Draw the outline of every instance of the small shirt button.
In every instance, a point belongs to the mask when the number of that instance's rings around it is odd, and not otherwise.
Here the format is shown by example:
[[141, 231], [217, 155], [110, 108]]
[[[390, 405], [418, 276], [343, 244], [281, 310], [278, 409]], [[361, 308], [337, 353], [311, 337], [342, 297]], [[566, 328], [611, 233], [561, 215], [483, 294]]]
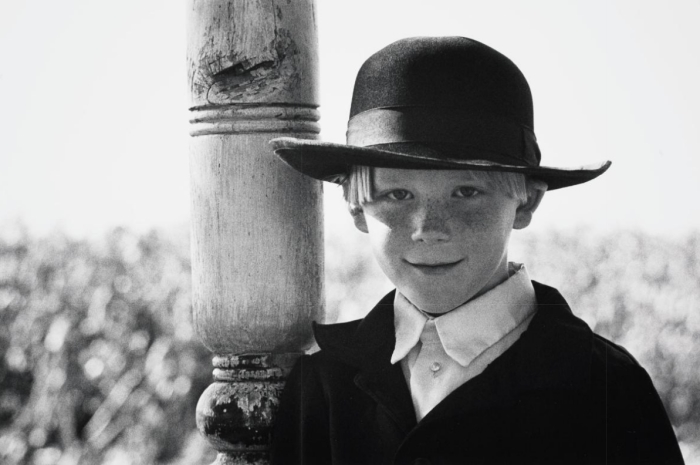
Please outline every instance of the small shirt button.
[[440, 371], [442, 367], [440, 363], [436, 362], [435, 362], [430, 366], [430, 370], [435, 376]]

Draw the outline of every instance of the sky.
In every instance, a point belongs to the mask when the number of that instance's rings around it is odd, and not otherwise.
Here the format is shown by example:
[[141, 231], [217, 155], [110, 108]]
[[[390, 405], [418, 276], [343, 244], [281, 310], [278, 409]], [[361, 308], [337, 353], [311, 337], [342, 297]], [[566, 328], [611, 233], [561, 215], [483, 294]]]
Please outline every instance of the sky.
[[[481, 41], [504, 53], [520, 67], [531, 85], [535, 106], [535, 129], [546, 166], [576, 166], [612, 159], [610, 171], [591, 183], [547, 194], [530, 229], [637, 230], [670, 237], [700, 228], [700, 86], [700, 27], [700, 1], [504, 1], [317, 0], [319, 34], [321, 139], [343, 143], [354, 77], [365, 58], [395, 40], [410, 36], [461, 35]], [[0, 229], [20, 221], [39, 235], [58, 229], [76, 237], [93, 237], [118, 224], [139, 230], [185, 226], [189, 218], [188, 103], [185, 63], [185, 3], [168, 0], [123, 0], [116, 2], [34, 0], [30, 2], [0, 2]], [[337, 188], [326, 188], [326, 227], [343, 229], [350, 224]]]

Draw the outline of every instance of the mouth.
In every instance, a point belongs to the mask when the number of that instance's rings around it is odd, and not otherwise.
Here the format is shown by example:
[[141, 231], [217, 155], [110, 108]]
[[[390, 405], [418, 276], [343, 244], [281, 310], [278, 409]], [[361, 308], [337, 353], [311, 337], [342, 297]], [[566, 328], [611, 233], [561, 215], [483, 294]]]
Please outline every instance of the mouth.
[[439, 275], [444, 274], [448, 272], [453, 269], [463, 261], [463, 259], [453, 262], [431, 263], [414, 263], [406, 261], [410, 266], [424, 274], [429, 275]]

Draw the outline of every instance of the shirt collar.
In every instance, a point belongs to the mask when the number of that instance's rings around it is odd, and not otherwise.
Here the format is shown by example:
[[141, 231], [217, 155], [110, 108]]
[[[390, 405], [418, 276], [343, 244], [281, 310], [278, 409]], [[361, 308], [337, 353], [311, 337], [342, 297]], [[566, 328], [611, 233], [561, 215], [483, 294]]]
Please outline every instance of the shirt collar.
[[[436, 329], [446, 353], [462, 366], [466, 367], [479, 355], [512, 331], [535, 312], [536, 308], [535, 292], [524, 265], [510, 262], [511, 276], [502, 283], [480, 296], [465, 303], [453, 310], [434, 319]], [[394, 300], [394, 323], [396, 338], [396, 343], [391, 359], [392, 364], [402, 360], [418, 342], [428, 318], [397, 290]]]

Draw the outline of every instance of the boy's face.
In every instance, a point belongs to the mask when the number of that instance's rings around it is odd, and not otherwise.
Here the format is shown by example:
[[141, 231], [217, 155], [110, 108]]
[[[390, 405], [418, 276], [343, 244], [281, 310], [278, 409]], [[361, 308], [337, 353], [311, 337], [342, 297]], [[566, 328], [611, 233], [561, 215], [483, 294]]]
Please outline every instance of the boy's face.
[[374, 168], [373, 200], [363, 205], [363, 212], [355, 216], [355, 223], [359, 229], [369, 234], [375, 256], [384, 272], [402, 294], [421, 310], [434, 313], [444, 313], [494, 287], [507, 278], [507, 246], [511, 230], [527, 226], [535, 207], [520, 206], [520, 202], [485, 181], [476, 180], [468, 171], [446, 170], [415, 170]]

